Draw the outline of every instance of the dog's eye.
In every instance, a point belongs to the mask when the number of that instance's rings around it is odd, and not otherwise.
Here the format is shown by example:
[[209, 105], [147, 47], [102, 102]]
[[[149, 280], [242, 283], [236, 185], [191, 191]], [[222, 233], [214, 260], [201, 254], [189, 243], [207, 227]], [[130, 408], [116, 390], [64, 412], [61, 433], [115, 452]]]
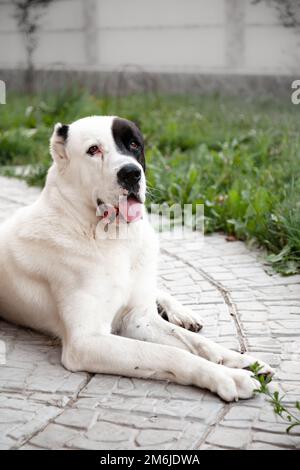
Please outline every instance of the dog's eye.
[[94, 145], [90, 147], [87, 152], [90, 155], [95, 155], [99, 150], [98, 146]]
[[137, 150], [139, 148], [139, 144], [134, 141], [131, 141], [129, 145], [130, 147], [130, 149], [135, 150]]

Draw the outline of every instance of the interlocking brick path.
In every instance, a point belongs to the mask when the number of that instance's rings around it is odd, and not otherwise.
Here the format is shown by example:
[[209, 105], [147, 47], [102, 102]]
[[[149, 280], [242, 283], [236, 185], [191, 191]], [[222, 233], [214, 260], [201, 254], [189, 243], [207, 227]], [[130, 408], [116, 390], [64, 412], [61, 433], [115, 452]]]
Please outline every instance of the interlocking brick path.
[[[7, 323], [0, 320], [0, 339], [6, 344], [6, 365], [0, 365], [0, 448], [41, 449], [284, 449], [300, 448], [300, 434], [286, 435], [285, 426], [273, 413], [271, 407], [262, 396], [232, 404], [226, 404], [210, 393], [194, 388], [167, 383], [95, 374], [69, 372], [60, 365], [60, 347], [57, 342], [42, 335]], [[161, 285], [205, 319], [203, 334], [229, 347], [249, 350], [276, 368], [276, 379], [291, 403], [300, 397], [300, 276], [284, 277], [266, 274], [256, 252], [250, 251], [242, 242], [227, 242], [221, 234], [206, 237], [203, 246], [197, 241], [163, 240], [159, 277]], [[3, 220], [16, 209], [35, 200], [39, 192], [16, 180], [0, 178], [0, 219]]]

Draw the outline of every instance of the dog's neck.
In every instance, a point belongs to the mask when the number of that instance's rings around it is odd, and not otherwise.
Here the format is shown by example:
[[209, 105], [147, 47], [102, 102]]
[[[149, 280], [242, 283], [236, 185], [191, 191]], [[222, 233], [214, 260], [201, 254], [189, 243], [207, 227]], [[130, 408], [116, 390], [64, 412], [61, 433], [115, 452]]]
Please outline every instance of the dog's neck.
[[58, 213], [64, 213], [67, 215], [67, 219], [72, 227], [85, 233], [95, 232], [99, 219], [96, 214], [96, 207], [93, 207], [91, 201], [87, 201], [73, 189], [71, 185], [67, 184], [65, 180], [62, 183], [62, 179], [54, 165], [49, 171], [44, 192], [47, 193], [47, 200], [51, 202], [49, 203], [58, 210]]

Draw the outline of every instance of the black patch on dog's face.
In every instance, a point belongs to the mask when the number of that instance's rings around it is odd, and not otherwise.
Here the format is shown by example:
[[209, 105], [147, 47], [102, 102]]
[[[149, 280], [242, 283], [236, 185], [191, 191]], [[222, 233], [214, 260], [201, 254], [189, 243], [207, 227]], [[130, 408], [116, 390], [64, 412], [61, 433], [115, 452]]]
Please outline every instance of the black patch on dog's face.
[[64, 140], [65, 141], [66, 141], [68, 136], [69, 126], [67, 125], [63, 125], [57, 129], [57, 134], [58, 136], [63, 138]]
[[114, 140], [118, 149], [120, 153], [131, 156], [137, 160], [141, 165], [145, 171], [144, 143], [142, 135], [140, 131], [136, 125], [132, 122], [128, 120], [120, 118], [114, 118], [112, 125], [112, 132]]

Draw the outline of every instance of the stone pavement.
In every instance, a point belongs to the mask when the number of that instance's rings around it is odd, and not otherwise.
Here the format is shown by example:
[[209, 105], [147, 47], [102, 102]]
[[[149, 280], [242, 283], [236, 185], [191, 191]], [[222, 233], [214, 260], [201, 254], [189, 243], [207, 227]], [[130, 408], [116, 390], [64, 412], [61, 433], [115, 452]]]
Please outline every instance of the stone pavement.
[[[286, 425], [274, 415], [271, 407], [262, 396], [232, 404], [226, 404], [210, 393], [191, 387], [186, 387], [168, 383], [84, 373], [70, 373], [60, 365], [60, 347], [57, 342], [34, 332], [0, 321], [0, 339], [6, 344], [6, 364], [0, 365], [0, 448], [27, 449], [262, 449], [287, 449], [300, 448], [300, 433], [287, 435], [285, 431]], [[270, 276], [265, 272], [256, 252], [251, 251], [241, 242], [227, 242], [222, 235], [207, 236], [202, 248], [198, 241], [163, 240], [159, 275], [161, 285], [205, 319], [203, 334], [230, 347], [249, 350], [276, 368], [276, 378], [290, 403], [300, 398], [300, 276], [284, 278], [276, 274]], [[2, 220], [19, 207], [33, 201], [39, 192], [16, 180], [0, 178], [0, 216]]]

